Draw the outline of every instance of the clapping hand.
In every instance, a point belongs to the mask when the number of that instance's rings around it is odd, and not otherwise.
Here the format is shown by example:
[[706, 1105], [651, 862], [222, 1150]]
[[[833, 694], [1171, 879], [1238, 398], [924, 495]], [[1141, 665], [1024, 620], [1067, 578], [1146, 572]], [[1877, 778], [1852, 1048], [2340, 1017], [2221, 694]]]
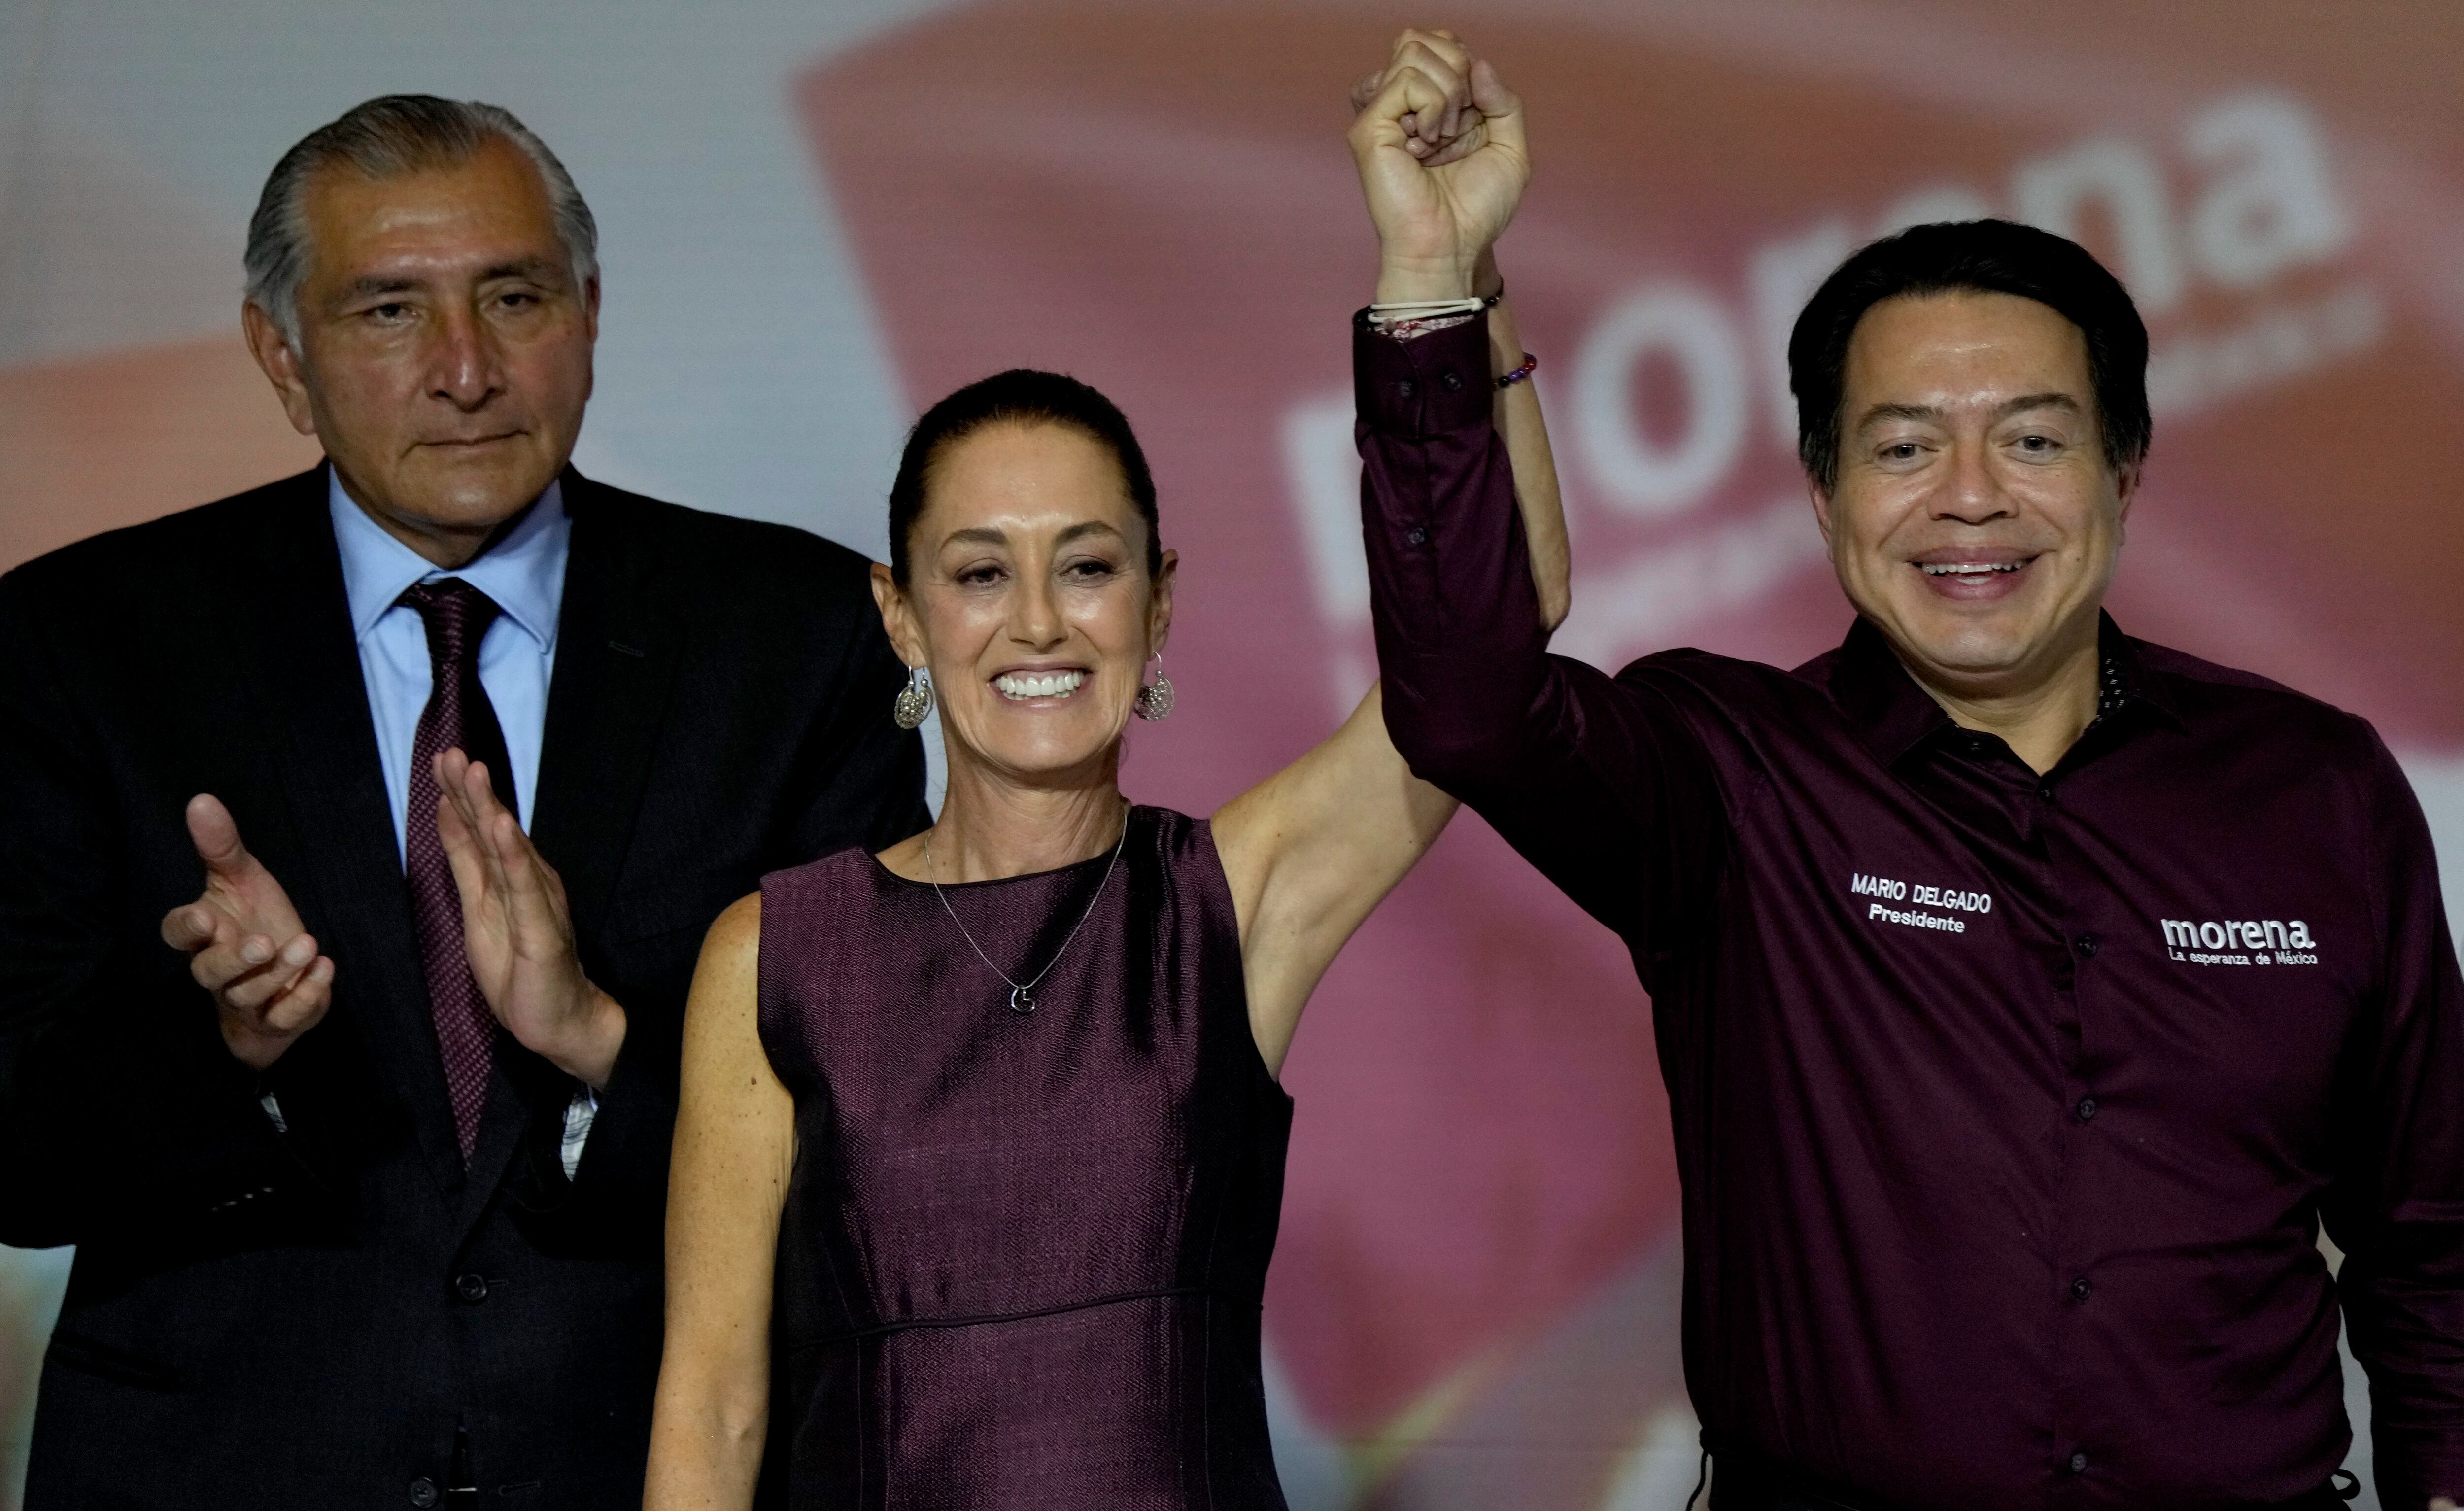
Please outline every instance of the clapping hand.
[[626, 1018], [622, 1007], [586, 978], [580, 962], [561, 879], [536, 849], [514, 817], [495, 797], [486, 768], [456, 748], [435, 756], [441, 800], [436, 811], [439, 833], [462, 903], [467, 954], [474, 977], [493, 1013], [516, 1040], [594, 1088], [606, 1084], [625, 1036]]
[[185, 819], [193, 843], [206, 867], [206, 887], [196, 902], [168, 910], [160, 927], [165, 943], [190, 955], [190, 975], [213, 996], [223, 1039], [232, 1054], [253, 1069], [265, 1071], [296, 1040], [321, 1019], [330, 1003], [335, 966], [305, 931], [282, 886], [242, 843], [233, 817], [215, 797], [201, 794], [188, 802]]
[[1485, 60], [1475, 60], [1450, 32], [1408, 30], [1398, 38], [1386, 68], [1354, 85], [1353, 99], [1358, 113], [1348, 136], [1382, 251], [1377, 301], [1434, 300], [1466, 296], [1479, 285], [1481, 267], [1512, 215], [1530, 174], [1522, 105]]

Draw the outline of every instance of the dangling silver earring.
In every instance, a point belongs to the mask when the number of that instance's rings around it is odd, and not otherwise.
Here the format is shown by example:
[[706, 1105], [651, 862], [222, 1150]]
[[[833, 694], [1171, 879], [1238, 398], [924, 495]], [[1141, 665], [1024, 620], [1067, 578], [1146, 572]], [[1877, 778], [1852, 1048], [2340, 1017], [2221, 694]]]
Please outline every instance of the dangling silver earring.
[[1133, 702], [1133, 712], [1141, 718], [1150, 721], [1160, 721], [1171, 713], [1175, 705], [1175, 691], [1172, 682], [1162, 673], [1162, 657], [1158, 652], [1155, 657], [1158, 673], [1154, 683], [1142, 686]]
[[912, 731], [919, 727], [933, 712], [935, 699], [930, 672], [923, 667], [911, 668], [911, 680], [896, 695], [893, 704], [893, 720], [899, 729]]

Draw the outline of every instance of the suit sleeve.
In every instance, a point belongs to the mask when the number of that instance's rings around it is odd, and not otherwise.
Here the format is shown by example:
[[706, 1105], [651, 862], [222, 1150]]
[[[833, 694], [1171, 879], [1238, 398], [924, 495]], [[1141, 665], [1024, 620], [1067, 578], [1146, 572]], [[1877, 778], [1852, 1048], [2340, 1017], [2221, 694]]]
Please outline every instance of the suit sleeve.
[[223, 1045], [210, 997], [188, 977], [184, 959], [132, 923], [131, 821], [108, 775], [114, 767], [61, 668], [61, 648], [45, 628], [55, 622], [15, 575], [0, 580], [0, 1242], [32, 1247], [84, 1241], [138, 1230], [185, 1241], [297, 1183], [298, 1166], [258, 1104], [258, 1079]]
[[1386, 725], [1414, 772], [1472, 807], [1579, 905], [1648, 955], [1657, 953], [1725, 858], [1727, 824], [1709, 757], [1674, 693], [1644, 666], [1617, 678], [1547, 651], [1507, 449], [1494, 427], [1485, 317], [1403, 341], [1354, 323], [1356, 439], [1363, 461], [1363, 522]]
[[2431, 837], [2408, 782], [2391, 756], [2373, 738], [2364, 798], [2372, 831], [2380, 953], [2377, 992], [2352, 1060], [2337, 1119], [2348, 1142], [2340, 1177], [2324, 1204], [2329, 1233], [2347, 1253], [2339, 1279], [2350, 1347], [2370, 1379], [2374, 1466], [2381, 1500], [2389, 1507], [2423, 1507], [2432, 1496], [2464, 1497], [2464, 987], [2445, 916]]
[[[801, 679], [814, 713], [802, 732], [791, 775], [781, 787], [767, 850], [745, 888], [750, 891], [759, 872], [803, 863], [852, 843], [882, 849], [928, 825], [921, 738], [895, 727], [890, 716], [891, 700], [907, 676], [881, 629], [859, 561], [834, 582], [839, 609], [804, 652], [825, 672]], [[666, 1172], [677, 1103], [681, 991], [664, 1012], [628, 1002], [628, 1037], [595, 1112], [577, 1167], [568, 1178], [561, 1163], [562, 1134], [576, 1083], [561, 1076], [539, 1077], [522, 1092], [533, 1113], [518, 1197], [531, 1214], [546, 1216], [575, 1237], [587, 1233], [633, 1246], [656, 1244], [665, 1208]], [[683, 959], [688, 981], [693, 954]]]

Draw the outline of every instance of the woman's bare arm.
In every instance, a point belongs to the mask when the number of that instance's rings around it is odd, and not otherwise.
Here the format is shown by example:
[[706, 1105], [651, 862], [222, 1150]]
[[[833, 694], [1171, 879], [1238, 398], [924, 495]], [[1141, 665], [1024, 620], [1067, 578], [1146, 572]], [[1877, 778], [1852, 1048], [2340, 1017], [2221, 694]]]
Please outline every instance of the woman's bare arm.
[[[1500, 391], [1495, 407], [1495, 426], [1507, 447], [1544, 628], [1555, 630], [1571, 608], [1570, 546], [1553, 456], [1534, 382], [1529, 377]], [[1499, 376], [1521, 365], [1525, 352], [1493, 259], [1484, 258], [1476, 289], [1483, 296], [1497, 294], [1501, 301], [1488, 312], [1491, 365]]]
[[1231, 800], [1213, 820], [1214, 838], [1231, 888], [1241, 933], [1250, 1022], [1262, 1056], [1271, 1072], [1278, 1073], [1311, 991], [1350, 935], [1434, 842], [1458, 806], [1454, 799], [1411, 775], [1386, 734], [1379, 690], [1374, 688], [1336, 733], [1292, 764]]
[[758, 1035], [758, 973], [760, 904], [758, 894], [738, 901], [718, 917], [706, 940], [693, 984], [684, 1028], [681, 1092], [669, 1187], [665, 1348], [656, 1395], [645, 1500], [646, 1511], [743, 1511], [752, 1506], [767, 1427], [774, 1253], [795, 1150], [792, 1097], [775, 1076]]

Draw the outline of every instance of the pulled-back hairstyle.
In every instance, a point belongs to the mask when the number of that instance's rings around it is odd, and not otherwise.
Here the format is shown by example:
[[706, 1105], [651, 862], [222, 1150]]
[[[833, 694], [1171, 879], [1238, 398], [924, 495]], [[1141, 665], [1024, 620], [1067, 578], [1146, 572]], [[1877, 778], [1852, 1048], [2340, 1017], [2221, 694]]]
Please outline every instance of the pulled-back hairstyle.
[[1074, 429], [1106, 449], [1120, 467], [1128, 498], [1147, 526], [1146, 563], [1151, 576], [1160, 570], [1162, 551], [1155, 489], [1148, 462], [1124, 414], [1098, 390], [1065, 374], [1015, 367], [962, 387], [928, 408], [910, 431], [889, 496], [890, 563], [893, 579], [902, 589], [909, 583], [911, 563], [909, 538], [923, 511], [932, 470], [950, 448], [988, 427], [1055, 425]]
[[286, 152], [270, 175], [249, 227], [245, 254], [246, 298], [267, 313], [295, 350], [300, 338], [296, 296], [307, 272], [310, 251], [304, 199], [313, 177], [329, 168], [346, 169], [370, 179], [385, 180], [466, 163], [491, 141], [502, 141], [518, 150], [539, 172], [547, 191], [553, 220], [578, 285], [598, 276], [596, 220], [560, 160], [512, 112], [492, 104], [420, 95], [395, 95], [370, 99], [311, 133]]
[[2084, 336], [2090, 379], [2106, 464], [2115, 469], [2145, 460], [2153, 431], [2145, 385], [2148, 339], [2143, 321], [2122, 283], [2078, 243], [2038, 229], [1996, 219], [1919, 225], [1865, 246], [1840, 264], [1810, 300], [1793, 327], [1788, 350], [1791, 388], [1797, 402], [1799, 456], [1809, 477], [1827, 493], [1837, 486], [1846, 359], [1855, 328], [1870, 307], [1892, 297], [1959, 292], [2006, 293], [2045, 304], [2069, 319]]

